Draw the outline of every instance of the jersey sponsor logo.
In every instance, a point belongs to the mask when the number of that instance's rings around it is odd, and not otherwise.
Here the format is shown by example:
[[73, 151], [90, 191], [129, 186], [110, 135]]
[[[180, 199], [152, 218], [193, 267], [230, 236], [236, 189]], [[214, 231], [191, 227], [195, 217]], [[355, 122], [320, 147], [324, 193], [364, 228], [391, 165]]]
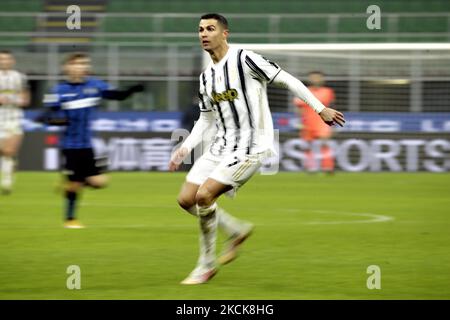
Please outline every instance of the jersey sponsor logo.
[[238, 93], [236, 89], [229, 89], [220, 93], [213, 93], [213, 99], [215, 103], [219, 103], [225, 101], [232, 101], [238, 98]]

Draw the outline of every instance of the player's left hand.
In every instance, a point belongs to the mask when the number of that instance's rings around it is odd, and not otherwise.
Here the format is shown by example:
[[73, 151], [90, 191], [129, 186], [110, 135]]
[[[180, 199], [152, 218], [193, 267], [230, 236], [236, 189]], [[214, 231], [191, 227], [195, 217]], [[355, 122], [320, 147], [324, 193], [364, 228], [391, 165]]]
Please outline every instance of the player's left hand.
[[344, 115], [340, 112], [331, 108], [324, 108], [319, 114], [323, 121], [329, 125], [332, 126], [333, 124], [337, 124], [341, 126], [342, 127], [343, 126], [345, 122]]
[[187, 148], [183, 147], [178, 149], [172, 154], [172, 155], [171, 159], [169, 163], [169, 170], [172, 171], [176, 171], [179, 167], [184, 159], [189, 153], [189, 151]]

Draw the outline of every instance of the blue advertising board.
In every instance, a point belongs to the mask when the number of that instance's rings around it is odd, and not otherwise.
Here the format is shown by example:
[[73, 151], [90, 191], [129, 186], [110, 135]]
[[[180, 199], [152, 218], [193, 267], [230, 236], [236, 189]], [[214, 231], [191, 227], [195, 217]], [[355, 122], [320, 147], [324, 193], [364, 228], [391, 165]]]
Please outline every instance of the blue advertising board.
[[[372, 112], [345, 112], [346, 124], [343, 128], [337, 126], [335, 129], [340, 132], [385, 132], [450, 133], [450, 112], [442, 113], [402, 113]], [[93, 122], [93, 130], [98, 131], [127, 132], [170, 132], [180, 127], [182, 112], [98, 112], [96, 118]], [[300, 121], [297, 115], [293, 113], [273, 113], [274, 128], [282, 132], [292, 132], [300, 129]], [[45, 127], [32, 120], [37, 116], [38, 112], [34, 111], [27, 111], [23, 124], [25, 131], [57, 131], [61, 128], [53, 127]]]

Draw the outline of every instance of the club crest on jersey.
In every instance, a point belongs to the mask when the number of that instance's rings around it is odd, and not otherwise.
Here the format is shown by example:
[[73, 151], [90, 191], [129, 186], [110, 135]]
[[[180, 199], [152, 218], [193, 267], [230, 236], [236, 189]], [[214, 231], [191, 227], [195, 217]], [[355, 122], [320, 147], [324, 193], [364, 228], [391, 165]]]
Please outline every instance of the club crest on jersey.
[[223, 101], [231, 101], [235, 100], [238, 96], [238, 93], [236, 89], [229, 89], [223, 92], [219, 93], [217, 93], [213, 92], [213, 98], [214, 102], [219, 103]]

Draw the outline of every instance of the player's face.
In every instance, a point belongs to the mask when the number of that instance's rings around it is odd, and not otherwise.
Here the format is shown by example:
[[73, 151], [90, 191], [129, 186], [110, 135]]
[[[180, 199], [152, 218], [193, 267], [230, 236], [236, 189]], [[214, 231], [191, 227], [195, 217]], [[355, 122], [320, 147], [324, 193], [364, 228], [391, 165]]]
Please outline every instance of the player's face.
[[66, 63], [65, 67], [65, 71], [66, 73], [69, 77], [70, 78], [74, 80], [81, 80], [89, 74], [91, 67], [91, 63], [89, 58], [77, 58]]
[[11, 70], [15, 63], [15, 59], [14, 58], [11, 54], [2, 53], [1, 55], [0, 53], [0, 70]]
[[199, 24], [199, 28], [198, 30], [200, 43], [202, 48], [207, 51], [212, 51], [223, 44], [226, 40], [228, 35], [228, 31], [221, 26], [217, 20], [213, 19], [202, 19]]
[[324, 78], [322, 74], [318, 73], [311, 73], [308, 78], [310, 85], [318, 87], [322, 86], [324, 83]]

